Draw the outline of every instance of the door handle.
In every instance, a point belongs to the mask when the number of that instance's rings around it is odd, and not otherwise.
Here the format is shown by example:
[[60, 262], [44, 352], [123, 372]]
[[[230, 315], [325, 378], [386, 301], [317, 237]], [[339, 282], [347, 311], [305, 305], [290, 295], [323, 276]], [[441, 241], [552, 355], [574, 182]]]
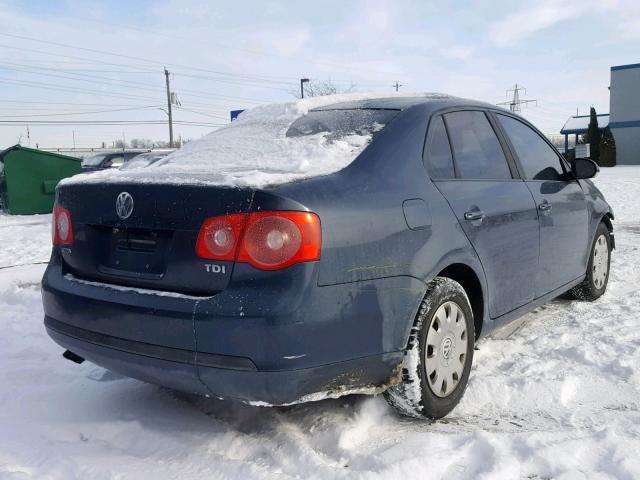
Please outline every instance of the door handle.
[[465, 220], [469, 221], [473, 221], [482, 220], [485, 216], [483, 212], [478, 210], [473, 210], [475, 211], [469, 211], [464, 214], [464, 216]]
[[538, 205], [538, 209], [542, 212], [549, 212], [552, 208], [552, 204], [550, 203], [546, 200], [543, 201], [543, 202]]

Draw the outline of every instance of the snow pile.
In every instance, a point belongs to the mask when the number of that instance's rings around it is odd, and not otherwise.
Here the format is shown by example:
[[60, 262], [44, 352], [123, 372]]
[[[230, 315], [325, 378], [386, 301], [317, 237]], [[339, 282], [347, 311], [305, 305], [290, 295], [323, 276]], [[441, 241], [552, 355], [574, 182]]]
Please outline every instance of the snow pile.
[[12, 216], [0, 211], [0, 269], [15, 265], [21, 265], [39, 262], [48, 262], [51, 251], [51, 215]]
[[[43, 331], [39, 284], [44, 266], [0, 269], [0, 478], [15, 479], [215, 478], [222, 479], [405, 479], [409, 478], [502, 479], [605, 479], [640, 478], [640, 217], [640, 167], [605, 168], [595, 180], [615, 209], [616, 249], [612, 256], [611, 277], [607, 293], [594, 304], [557, 299], [525, 317], [516, 331], [507, 339], [490, 338], [479, 343], [468, 389], [460, 405], [446, 419], [433, 423], [398, 417], [381, 397], [353, 396], [284, 408], [259, 408], [188, 396], [118, 376], [86, 362], [79, 366], [61, 358], [62, 349], [52, 342]], [[1, 238], [0, 265], [5, 266], [48, 257], [50, 229], [48, 217], [0, 217]]]
[[[342, 102], [395, 96], [388, 94], [342, 94], [306, 99], [288, 103], [260, 106], [244, 112], [232, 123], [218, 129], [199, 140], [191, 142], [164, 159], [139, 169], [111, 170], [76, 176], [61, 183], [66, 184], [81, 182], [156, 182], [203, 183], [215, 185], [249, 186], [260, 187], [334, 173], [349, 165], [364, 149], [372, 138], [372, 134], [348, 135], [339, 139], [330, 139], [325, 133], [296, 137], [287, 137], [286, 133], [292, 123], [312, 109]], [[441, 98], [439, 94], [414, 94], [401, 96]]]

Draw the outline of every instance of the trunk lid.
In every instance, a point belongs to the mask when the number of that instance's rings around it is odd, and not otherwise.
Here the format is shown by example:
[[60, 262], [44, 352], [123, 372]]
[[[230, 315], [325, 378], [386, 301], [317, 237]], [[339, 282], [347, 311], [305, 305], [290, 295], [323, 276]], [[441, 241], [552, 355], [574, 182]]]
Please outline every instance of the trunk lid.
[[[65, 271], [77, 277], [89, 280], [135, 287], [197, 295], [213, 295], [226, 287], [231, 277], [233, 262], [212, 261], [200, 258], [194, 252], [199, 231], [206, 218], [231, 213], [244, 213], [250, 208], [254, 191], [248, 188], [163, 183], [75, 183], [60, 186], [57, 193], [58, 202], [70, 211], [73, 224], [74, 243], [69, 248], [61, 248]], [[123, 191], [129, 194], [133, 208], [128, 216], [128, 199], [124, 203], [124, 207], [118, 216], [116, 202]]]

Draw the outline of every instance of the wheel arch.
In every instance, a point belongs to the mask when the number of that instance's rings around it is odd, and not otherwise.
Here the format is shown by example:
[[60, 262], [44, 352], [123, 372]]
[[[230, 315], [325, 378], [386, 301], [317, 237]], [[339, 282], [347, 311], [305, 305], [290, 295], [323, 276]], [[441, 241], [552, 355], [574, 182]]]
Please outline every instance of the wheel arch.
[[611, 250], [615, 249], [615, 238], [613, 233], [613, 229], [614, 230], [612, 221], [614, 218], [613, 213], [610, 211], [606, 211], [608, 212], [605, 212], [601, 219], [601, 223], [604, 223], [607, 228], [609, 232], [611, 245]]
[[466, 292], [470, 302], [474, 318], [475, 337], [478, 339], [482, 331], [484, 325], [485, 305], [484, 295], [482, 285], [478, 276], [474, 270], [466, 264], [460, 263], [454, 263], [441, 270], [437, 275], [439, 277], [447, 277], [459, 283]]

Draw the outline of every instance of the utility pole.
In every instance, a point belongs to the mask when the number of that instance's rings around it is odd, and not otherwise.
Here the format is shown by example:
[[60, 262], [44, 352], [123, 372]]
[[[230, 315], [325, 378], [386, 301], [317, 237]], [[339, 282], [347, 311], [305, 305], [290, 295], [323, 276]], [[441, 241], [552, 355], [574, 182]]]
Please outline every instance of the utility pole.
[[526, 88], [515, 84], [514, 87], [506, 91], [507, 97], [509, 94], [509, 92], [513, 92], [512, 101], [498, 103], [498, 105], [509, 105], [510, 112], [521, 112], [521, 108], [520, 105], [535, 102], [537, 106], [537, 100], [533, 99], [520, 99], [520, 91], [524, 91], [526, 95]]
[[76, 148], [75, 136], [75, 132], [76, 131], [72, 130], [73, 146], [74, 151]]
[[300, 87], [301, 99], [305, 98], [304, 97], [304, 83], [307, 83], [311, 80], [308, 78], [301, 78], [300, 81]]
[[169, 147], [173, 149], [173, 137], [172, 114], [172, 107], [170, 87], [169, 71], [168, 71], [165, 66], [164, 71], [166, 81], [166, 85], [167, 99], [168, 109], [167, 114], [168, 112], [169, 134]]
[[400, 87], [404, 86], [401, 83], [400, 85], [397, 79], [393, 85], [392, 85], [395, 89], [396, 92], [398, 92]]

